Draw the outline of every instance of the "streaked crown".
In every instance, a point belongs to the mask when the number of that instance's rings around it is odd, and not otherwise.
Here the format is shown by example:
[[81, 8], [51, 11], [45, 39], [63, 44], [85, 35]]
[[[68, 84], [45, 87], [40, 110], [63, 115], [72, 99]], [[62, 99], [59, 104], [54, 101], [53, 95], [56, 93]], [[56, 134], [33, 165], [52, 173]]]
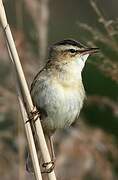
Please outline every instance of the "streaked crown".
[[61, 56], [61, 54], [65, 56], [68, 55], [72, 56], [76, 56], [78, 54], [90, 54], [94, 53], [98, 51], [98, 48], [89, 48], [78, 41], [76, 41], [72, 39], [67, 39], [63, 40], [54, 44], [51, 46], [49, 54], [50, 56], [60, 54]]

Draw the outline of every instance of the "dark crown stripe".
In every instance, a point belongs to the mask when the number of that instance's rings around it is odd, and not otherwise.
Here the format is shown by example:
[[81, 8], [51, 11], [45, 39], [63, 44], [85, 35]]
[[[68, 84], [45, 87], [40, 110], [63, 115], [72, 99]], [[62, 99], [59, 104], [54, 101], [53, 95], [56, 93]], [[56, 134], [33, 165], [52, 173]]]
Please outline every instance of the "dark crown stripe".
[[54, 44], [54, 46], [57, 45], [57, 46], [60, 45], [69, 45], [76, 46], [80, 48], [85, 48], [87, 46], [85, 46], [79, 42], [72, 39], [66, 39], [64, 40], [63, 40]]

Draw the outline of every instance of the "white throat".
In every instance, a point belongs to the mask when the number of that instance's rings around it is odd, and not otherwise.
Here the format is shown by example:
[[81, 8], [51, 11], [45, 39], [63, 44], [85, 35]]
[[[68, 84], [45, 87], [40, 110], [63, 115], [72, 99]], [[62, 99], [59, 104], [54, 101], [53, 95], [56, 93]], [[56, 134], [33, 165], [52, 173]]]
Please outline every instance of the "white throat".
[[82, 71], [85, 65], [87, 59], [89, 55], [90, 54], [85, 54], [87, 55], [83, 55], [78, 58], [76, 62], [77, 66], [78, 66], [79, 72], [83, 72]]
[[81, 79], [81, 74], [84, 67], [87, 59], [89, 55], [90, 54], [88, 54], [78, 57], [73, 65], [73, 70], [76, 75], [78, 79]]

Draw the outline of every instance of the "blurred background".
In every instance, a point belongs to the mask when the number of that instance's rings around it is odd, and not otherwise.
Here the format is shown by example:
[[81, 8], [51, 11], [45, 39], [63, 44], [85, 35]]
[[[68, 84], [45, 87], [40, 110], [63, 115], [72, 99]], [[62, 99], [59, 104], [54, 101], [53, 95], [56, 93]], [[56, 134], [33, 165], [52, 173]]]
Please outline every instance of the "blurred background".
[[[73, 127], [55, 134], [54, 138], [54, 142], [56, 154], [56, 174], [58, 180], [118, 180], [118, 1], [114, 0], [87, 0], [89, 1], [83, 0], [59, 0], [3, 0], [4, 3], [9, 23], [11, 27], [20, 58], [26, 77], [29, 86], [29, 88], [34, 77], [39, 70], [46, 62], [46, 57], [49, 45], [65, 38], [72, 38], [78, 40], [91, 47], [99, 47], [101, 51], [97, 56], [89, 58], [83, 73], [83, 81], [85, 86], [87, 97], [85, 104], [78, 121]], [[14, 73], [14, 71], [7, 52], [3, 31], [0, 25], [0, 180], [19, 180], [34, 179], [33, 176], [27, 173], [25, 168], [26, 150], [27, 144], [23, 125], [17, 100]]]

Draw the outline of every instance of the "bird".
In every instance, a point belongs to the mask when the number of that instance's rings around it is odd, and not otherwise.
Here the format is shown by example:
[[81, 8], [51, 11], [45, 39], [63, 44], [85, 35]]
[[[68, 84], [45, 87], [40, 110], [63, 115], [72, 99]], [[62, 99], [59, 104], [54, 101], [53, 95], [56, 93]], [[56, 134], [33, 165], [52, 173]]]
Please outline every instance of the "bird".
[[38, 72], [33, 81], [31, 85], [31, 90], [30, 90], [33, 103], [39, 111], [40, 115], [41, 122], [43, 129], [45, 137], [47, 138], [50, 145], [52, 155], [52, 159], [54, 158], [54, 154], [52, 142], [51, 138], [56, 130], [63, 129], [71, 126], [78, 118], [81, 110], [83, 106], [84, 100], [86, 96], [82, 79], [82, 72], [85, 65], [88, 57], [93, 54], [99, 52], [99, 48], [94, 48], [88, 47], [77, 41], [73, 39], [64, 39], [64, 40], [57, 42], [50, 46], [48, 54], [48, 58], [47, 62], [43, 68]]

